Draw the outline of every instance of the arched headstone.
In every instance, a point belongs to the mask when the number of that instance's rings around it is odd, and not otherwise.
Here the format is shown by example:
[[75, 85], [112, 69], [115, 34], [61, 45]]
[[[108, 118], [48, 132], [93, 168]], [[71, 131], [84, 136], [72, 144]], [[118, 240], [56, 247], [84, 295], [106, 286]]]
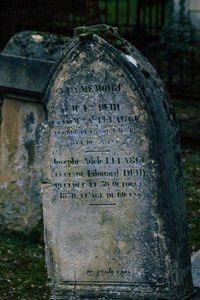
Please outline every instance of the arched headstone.
[[155, 70], [135, 48], [129, 45], [129, 54], [124, 53], [112, 46], [99, 36], [83, 34], [73, 40], [52, 72], [46, 89], [44, 103], [47, 117], [37, 130], [37, 147], [38, 159], [41, 167], [44, 222], [47, 264], [53, 299], [178, 299], [190, 294], [193, 289], [191, 278], [189, 254], [187, 244], [186, 214], [177, 126], [173, 109], [169, 98]]

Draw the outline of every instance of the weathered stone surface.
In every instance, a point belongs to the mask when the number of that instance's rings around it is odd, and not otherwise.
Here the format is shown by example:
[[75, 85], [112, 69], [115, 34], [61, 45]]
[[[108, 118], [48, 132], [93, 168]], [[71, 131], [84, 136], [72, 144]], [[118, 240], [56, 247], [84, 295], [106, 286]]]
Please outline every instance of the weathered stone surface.
[[2, 93], [2, 95], [13, 94], [13, 99], [18, 94], [18, 98], [22, 97], [21, 98], [26, 101], [30, 101], [29, 98], [30, 96], [39, 102], [40, 97], [50, 70], [54, 63], [52, 61], [48, 61], [22, 57], [11, 55], [4, 54], [0, 54], [0, 90]]
[[199, 251], [195, 253], [192, 257], [192, 271], [193, 283], [195, 287], [200, 287], [200, 249]]
[[129, 45], [130, 55], [124, 54], [96, 35], [90, 34], [83, 34], [73, 40], [64, 53], [62, 58], [52, 73], [46, 91], [44, 103], [46, 114], [46, 118], [37, 129], [37, 149], [38, 161], [41, 170], [43, 210], [45, 229], [46, 257], [53, 299], [179, 299], [191, 293], [193, 289], [190, 268], [190, 260], [187, 244], [186, 214], [185, 207], [180, 152], [178, 141], [178, 132], [173, 109], [169, 98], [155, 70], [137, 50]]
[[0, 221], [1, 227], [13, 230], [27, 232], [34, 230], [40, 222], [42, 215], [41, 211], [40, 188], [40, 181], [35, 169], [34, 161], [35, 153], [34, 145], [35, 141], [35, 129], [43, 115], [43, 109], [40, 101], [39, 101], [44, 84], [51, 66], [53, 62], [25, 58], [0, 54], [0, 93], [0, 132], [1, 134], [0, 141]]
[[25, 57], [46, 60], [50, 60], [55, 61], [59, 57], [60, 53], [71, 39], [72, 38], [60, 35], [52, 34], [46, 32], [30, 31], [24, 31], [15, 34], [9, 41], [6, 46], [2, 52], [10, 55], [21, 56]]
[[38, 103], [24, 102], [6, 98], [4, 101], [2, 109], [2, 119], [0, 141], [0, 159], [1, 163], [0, 172], [0, 226], [12, 230], [28, 232], [32, 230], [40, 222], [42, 215], [41, 210], [40, 189], [38, 177], [35, 167], [35, 129], [39, 122], [43, 119], [44, 115], [42, 106]]
[[[43, 109], [39, 101], [43, 87], [51, 67], [58, 56], [68, 38], [57, 35], [32, 31], [27, 31], [18, 33], [12, 37], [0, 55], [0, 89], [1, 95], [0, 104], [0, 126], [1, 130], [0, 149], [0, 157], [1, 161], [0, 174], [0, 221], [1, 227], [12, 230], [21, 231], [28, 233], [36, 228], [40, 222], [42, 217], [41, 209], [40, 190], [40, 182], [35, 167], [35, 151], [34, 147], [35, 139], [35, 128], [40, 121], [43, 115]], [[2, 102], [3, 104], [3, 111], [1, 112]]]

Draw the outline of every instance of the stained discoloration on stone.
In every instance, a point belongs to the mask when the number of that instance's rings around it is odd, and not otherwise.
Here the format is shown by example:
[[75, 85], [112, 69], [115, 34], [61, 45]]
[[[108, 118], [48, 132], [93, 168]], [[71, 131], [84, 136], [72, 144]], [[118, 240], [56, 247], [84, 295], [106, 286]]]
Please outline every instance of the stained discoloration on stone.
[[40, 189], [39, 182], [35, 166], [35, 129], [37, 125], [43, 118], [43, 110], [40, 104], [28, 103], [7, 98], [4, 100], [2, 112], [2, 118], [0, 142], [0, 158], [1, 162], [0, 175], [0, 222], [1, 226], [11, 230], [29, 232], [38, 224], [41, 218], [41, 212]]
[[[129, 45], [132, 60], [96, 35], [89, 39], [75, 38], [67, 49], [52, 73], [46, 91], [44, 103], [46, 114], [46, 119], [37, 130], [37, 153], [41, 176], [47, 264], [52, 290], [52, 299], [91, 299], [95, 298], [122, 299], [178, 299], [189, 293], [192, 289], [188, 248], [187, 243], [183, 186], [179, 155], [180, 151], [177, 141], [177, 128], [170, 100], [156, 72], [137, 50]], [[145, 77], [143, 69], [150, 75]]]

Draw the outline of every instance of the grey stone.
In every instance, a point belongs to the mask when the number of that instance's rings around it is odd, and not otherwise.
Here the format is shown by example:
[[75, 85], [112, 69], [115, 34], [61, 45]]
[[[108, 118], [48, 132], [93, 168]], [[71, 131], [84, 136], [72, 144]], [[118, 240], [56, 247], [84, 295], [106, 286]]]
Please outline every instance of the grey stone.
[[42, 217], [40, 193], [40, 181], [38, 177], [35, 162], [35, 130], [37, 125], [44, 117], [42, 106], [38, 103], [34, 103], [16, 100], [8, 97], [4, 99], [2, 110], [2, 121], [0, 135], [0, 159], [1, 163], [0, 172], [0, 222], [1, 228], [5, 228], [10, 230], [21, 231], [28, 233], [34, 229], [40, 222]]
[[[39, 101], [43, 89], [49, 72], [51, 68], [54, 64], [52, 61], [48, 61], [30, 58], [25, 58], [12, 55], [0, 54], [0, 90], [3, 95], [10, 94], [19, 95], [19, 97], [27, 96], [31, 97], [35, 99], [35, 101]], [[28, 98], [24, 98], [24, 100], [28, 101]]]
[[0, 105], [1, 123], [0, 130], [0, 157], [1, 161], [0, 176], [0, 222], [1, 228], [29, 233], [37, 227], [42, 218], [40, 192], [40, 183], [35, 166], [35, 129], [38, 124], [43, 118], [43, 109], [41, 105], [40, 99], [43, 87], [49, 72], [55, 61], [59, 56], [61, 51], [68, 41], [68, 37], [33, 31], [26, 31], [15, 34], [10, 40], [3, 51], [0, 55], [0, 90], [1, 94]]
[[1, 94], [0, 109], [1, 121], [0, 130], [0, 222], [1, 228], [13, 231], [20, 231], [28, 233], [36, 229], [41, 222], [42, 216], [40, 190], [40, 183], [35, 166], [35, 130], [37, 125], [44, 118], [44, 114], [40, 99], [41, 93], [46, 79], [53, 62], [39, 60], [12, 56], [0, 54], [0, 88]]
[[199, 251], [195, 253], [192, 257], [192, 271], [193, 283], [195, 287], [200, 287], [200, 249]]
[[42, 183], [42, 195], [47, 266], [51, 289], [52, 299], [187, 299], [193, 291], [187, 237], [186, 213], [178, 131], [173, 108], [168, 95], [157, 73], [144, 57], [133, 47], [127, 43], [129, 55], [120, 51], [92, 32], [88, 34], [84, 32], [75, 38], [65, 50], [62, 57], [51, 73], [43, 101], [46, 113], [46, 118], [37, 129], [36, 136], [38, 166]]
[[15, 34], [9, 41], [5, 47], [2, 52], [5, 54], [10, 55], [20, 56], [24, 57], [31, 58], [54, 61], [59, 57], [60, 53], [71, 39], [70, 37], [62, 36], [64, 35], [53, 34], [45, 32], [31, 31], [24, 31]]

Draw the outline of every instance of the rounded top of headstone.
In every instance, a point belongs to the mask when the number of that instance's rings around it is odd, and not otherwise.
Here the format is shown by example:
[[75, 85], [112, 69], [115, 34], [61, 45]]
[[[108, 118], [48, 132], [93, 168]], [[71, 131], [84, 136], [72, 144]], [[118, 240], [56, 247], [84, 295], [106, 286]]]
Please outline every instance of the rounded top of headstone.
[[55, 61], [59, 56], [61, 51], [65, 48], [67, 43], [72, 39], [66, 36], [48, 33], [44, 32], [32, 31], [24, 31], [15, 34], [9, 41], [5, 47], [2, 52], [6, 54], [25, 57], [38, 59]]
[[[127, 41], [121, 38], [117, 31], [117, 28], [113, 27], [103, 24], [99, 24], [99, 25], [79, 27], [75, 29], [75, 35], [73, 39], [67, 45], [60, 57], [56, 62], [50, 72], [45, 86], [43, 90], [43, 103], [45, 108], [48, 97], [47, 94], [47, 90], [51, 84], [50, 83], [52, 79], [54, 80], [59, 69], [59, 66], [63, 64], [63, 60], [66, 63], [70, 63], [73, 70], [75, 62], [74, 57], [78, 57], [87, 47], [87, 45], [92, 48], [96, 51], [99, 47], [103, 49], [117, 58], [118, 61], [124, 68], [126, 64], [126, 70], [133, 69], [129, 72], [134, 73], [138, 73], [136, 77], [140, 76], [140, 85], [144, 82], [144, 86], [150, 85], [154, 82], [157, 82], [163, 93], [164, 89], [161, 80], [158, 74], [153, 67], [143, 55], [131, 44]], [[99, 61], [101, 55], [98, 53], [95, 60]], [[71, 51], [75, 55], [70, 56]], [[145, 82], [149, 80], [149, 84]], [[152, 88], [150, 86], [150, 91]]]
[[74, 35], [76, 36], [80, 36], [80, 38], [88, 38], [92, 37], [93, 34], [95, 34], [107, 41], [109, 43], [123, 52], [127, 54], [130, 54], [130, 45], [127, 41], [120, 37], [120, 35], [118, 33], [118, 29], [117, 27], [113, 27], [105, 24], [97, 24], [99, 25], [89, 26], [84, 26], [76, 28], [75, 27]]

